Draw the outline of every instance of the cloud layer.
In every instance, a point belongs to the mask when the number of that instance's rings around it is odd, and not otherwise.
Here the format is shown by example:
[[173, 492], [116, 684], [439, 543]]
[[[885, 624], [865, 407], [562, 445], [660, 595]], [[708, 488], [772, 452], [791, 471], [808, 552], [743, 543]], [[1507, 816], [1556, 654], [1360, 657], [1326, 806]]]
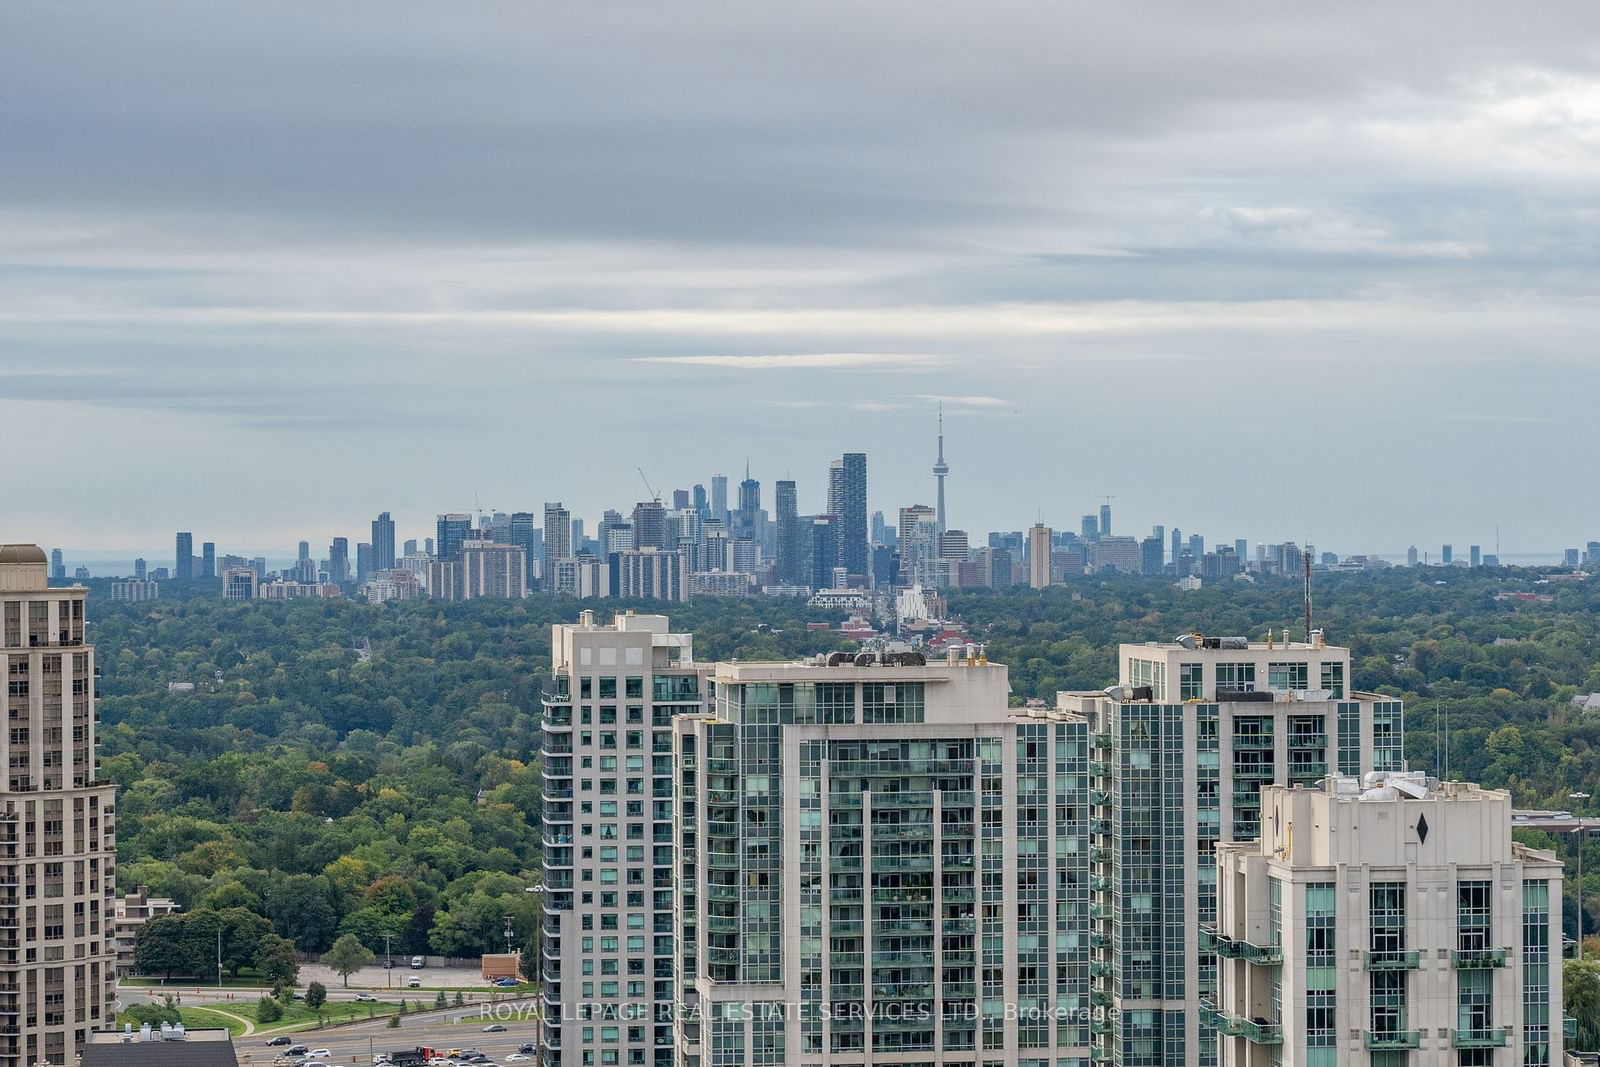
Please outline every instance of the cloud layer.
[[1114, 491], [1123, 530], [1161, 522], [1218, 538], [1303, 539], [1354, 552], [1503, 535], [1508, 546], [1554, 550], [1598, 535], [1600, 507], [1570, 497], [1597, 384], [1594, 248], [1600, 247], [1600, 10], [1583, 4], [1480, 10], [1439, 2], [1230, 9], [1022, 3], [480, 5], [372, 2], [338, 5], [6, 4], [0, 19], [0, 428], [25, 450], [9, 481], [4, 539], [152, 549], [180, 526], [252, 550], [345, 533], [387, 508], [418, 534], [432, 514], [482, 500], [510, 509], [559, 498], [588, 515], [629, 502], [633, 466], [672, 486], [742, 469], [799, 479], [802, 507], [821, 506], [828, 458], [858, 448], [872, 454], [873, 509], [929, 499], [934, 409], [945, 407], [952, 517], [978, 534], [1044, 517], [1063, 526]]

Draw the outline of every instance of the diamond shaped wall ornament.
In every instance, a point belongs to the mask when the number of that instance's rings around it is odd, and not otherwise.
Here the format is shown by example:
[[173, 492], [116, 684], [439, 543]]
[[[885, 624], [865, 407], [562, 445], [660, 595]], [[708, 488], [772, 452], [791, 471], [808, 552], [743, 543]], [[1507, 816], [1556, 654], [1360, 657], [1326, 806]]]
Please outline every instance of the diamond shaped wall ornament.
[[1429, 827], [1425, 815], [1421, 815], [1416, 828], [1420, 842], [1425, 843], [1429, 831]]

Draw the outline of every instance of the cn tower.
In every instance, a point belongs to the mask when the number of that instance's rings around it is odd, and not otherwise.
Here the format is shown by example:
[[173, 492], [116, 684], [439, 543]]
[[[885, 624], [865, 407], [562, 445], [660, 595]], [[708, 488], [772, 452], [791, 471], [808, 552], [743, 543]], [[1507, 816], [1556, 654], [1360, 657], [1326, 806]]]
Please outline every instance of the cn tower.
[[942, 536], [946, 529], [945, 482], [949, 469], [944, 457], [944, 442], [942, 424], [942, 404], [941, 402], [938, 419], [938, 457], [932, 470], [937, 482], [937, 500], [936, 517], [938, 533]]

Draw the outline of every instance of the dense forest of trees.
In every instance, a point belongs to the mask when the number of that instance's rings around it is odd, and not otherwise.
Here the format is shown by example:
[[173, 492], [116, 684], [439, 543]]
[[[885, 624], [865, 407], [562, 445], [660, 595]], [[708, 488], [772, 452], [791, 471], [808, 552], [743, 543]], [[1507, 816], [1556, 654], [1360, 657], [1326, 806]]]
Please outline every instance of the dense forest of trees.
[[[100, 705], [102, 773], [119, 785], [119, 884], [173, 897], [186, 909], [258, 915], [302, 951], [323, 952], [345, 933], [373, 950], [410, 954], [472, 955], [504, 946], [504, 916], [513, 915], [519, 938], [530, 938], [536, 921], [539, 842], [539, 693], [549, 675], [550, 623], [575, 619], [580, 606], [568, 599], [536, 598], [521, 602], [413, 603], [377, 607], [343, 600], [237, 604], [199, 598], [138, 604], [92, 603], [93, 633], [104, 675]], [[807, 633], [805, 623], [829, 618], [793, 600], [709, 601], [673, 610], [673, 625], [695, 631], [700, 659], [783, 657], [838, 646], [838, 634]], [[150, 968], [167, 973], [181, 953], [165, 950]]]
[[[380, 953], [387, 934], [394, 953], [469, 955], [503, 946], [503, 915], [514, 915], [519, 938], [530, 938], [537, 910], [539, 788], [539, 694], [548, 676], [550, 625], [575, 618], [581, 605], [567, 598], [535, 597], [521, 602], [368, 604], [340, 601], [232, 604], [208, 598], [91, 606], [102, 669], [103, 774], [121, 784], [119, 883], [175, 897], [185, 908], [224, 915], [258, 939], [267, 930], [244, 922], [242, 912], [260, 916], [301, 951], [323, 952], [345, 933]], [[1441, 770], [1443, 723], [1449, 722], [1451, 775], [1511, 789], [1520, 805], [1571, 807], [1566, 793], [1600, 782], [1600, 718], [1572, 707], [1570, 696], [1600, 690], [1599, 582], [1539, 583], [1535, 571], [1396, 570], [1318, 577], [1317, 620], [1332, 641], [1353, 647], [1355, 685], [1404, 696], [1412, 767]], [[1057, 689], [1098, 688], [1116, 681], [1115, 643], [1165, 639], [1188, 630], [1259, 637], [1269, 627], [1300, 632], [1301, 596], [1297, 582], [1229, 583], [1186, 593], [1161, 580], [1118, 578], [1052, 588], [955, 594], [951, 607], [996, 661], [1010, 664], [1015, 698], [1052, 700]], [[839, 647], [838, 632], [807, 633], [806, 622], [839, 620], [792, 599], [708, 600], [668, 607], [675, 628], [695, 633], [697, 658], [783, 658]], [[1551, 602], [1496, 599], [1503, 592], [1550, 594]], [[601, 618], [631, 605], [600, 602]], [[1600, 872], [1600, 849], [1586, 868]]]

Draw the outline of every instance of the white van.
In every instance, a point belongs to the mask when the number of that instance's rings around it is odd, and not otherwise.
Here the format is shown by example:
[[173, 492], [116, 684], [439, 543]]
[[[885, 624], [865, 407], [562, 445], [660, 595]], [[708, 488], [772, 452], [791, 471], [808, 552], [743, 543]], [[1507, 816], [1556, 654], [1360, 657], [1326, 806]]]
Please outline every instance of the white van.
[[410, 967], [413, 969], [422, 969], [425, 965], [425, 957], [420, 955], [411, 956]]

